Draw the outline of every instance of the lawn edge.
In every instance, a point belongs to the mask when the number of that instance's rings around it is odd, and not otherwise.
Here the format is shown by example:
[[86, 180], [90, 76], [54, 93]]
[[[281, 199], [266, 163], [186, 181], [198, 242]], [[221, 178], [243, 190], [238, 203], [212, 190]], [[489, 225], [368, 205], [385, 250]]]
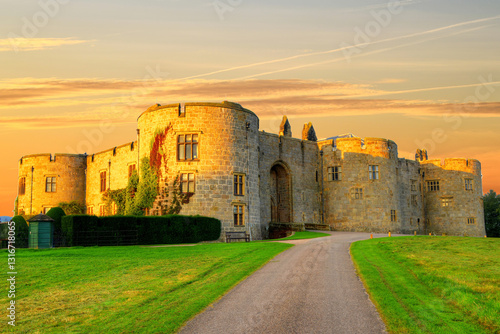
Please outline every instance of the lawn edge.
[[235, 288], [249, 277], [261, 269], [279, 255], [290, 249], [294, 246], [296, 246], [292, 244], [289, 244], [290, 246], [277, 254], [265, 262], [260, 266], [246, 276], [241, 278], [240, 280], [236, 282], [223, 293], [199, 312], [194, 315], [190, 318], [185, 321], [182, 325], [175, 330], [175, 333], [179, 333], [187, 324], [188, 322], [192, 320], [196, 317], [204, 312], [210, 307], [219, 301], [228, 294]]

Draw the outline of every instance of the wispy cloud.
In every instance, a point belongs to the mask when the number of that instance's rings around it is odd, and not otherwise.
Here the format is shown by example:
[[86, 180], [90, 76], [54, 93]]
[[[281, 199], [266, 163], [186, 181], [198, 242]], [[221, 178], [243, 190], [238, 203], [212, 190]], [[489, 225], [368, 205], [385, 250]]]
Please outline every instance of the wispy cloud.
[[[192, 76], [185, 77], [177, 80], [186, 80], [206, 77], [217, 74], [235, 71], [254, 67], [273, 64], [280, 63], [303, 58], [319, 56], [330, 54], [344, 52], [356, 48], [362, 48], [367, 46], [413, 38], [437, 33], [456, 28], [481, 23], [492, 21], [500, 19], [500, 15], [480, 19], [465, 21], [437, 28], [419, 32], [379, 40], [375, 40], [363, 43], [322, 51], [312, 52], [264, 61], [241, 65]], [[319, 65], [344, 59], [344, 57], [336, 59], [298, 66], [291, 67], [281, 70], [265, 72], [262, 75], [292, 70], [307, 67]], [[449, 35], [435, 38], [449, 37], [453, 35], [472, 31], [477, 28], [470, 30], [465, 30]], [[245, 78], [255, 77], [260, 76], [260, 74], [244, 77]], [[414, 42], [416, 43], [420, 43], [428, 40]], [[391, 50], [392, 48], [388, 48], [383, 51]], [[482, 26], [478, 29], [486, 27], [487, 26]], [[395, 46], [394, 48], [400, 47], [402, 46]], [[411, 43], [406, 45], [413, 45]]]
[[80, 44], [84, 43], [91, 42], [90, 40], [82, 40], [71, 38], [27, 38], [17, 37], [19, 38], [0, 39], [0, 52], [15, 51], [30, 51], [50, 49], [63, 46]]
[[[158, 96], [164, 97], [157, 102], [165, 104], [183, 101], [201, 101], [214, 102], [225, 100], [237, 101], [263, 118], [277, 117], [284, 109], [289, 116], [301, 117], [308, 116], [362, 115], [384, 113], [431, 116], [456, 113], [466, 114], [483, 117], [500, 117], [500, 102], [486, 102], [473, 105], [460, 103], [440, 102], [392, 98], [396, 95], [450, 89], [473, 88], [482, 85], [500, 85], [499, 81], [449, 86], [441, 86], [402, 90], [382, 90], [372, 85], [312, 80], [244, 80], [240, 81], [218, 80], [202, 80], [180, 81], [173, 80], [155, 81], [135, 81], [88, 79], [63, 80], [54, 78], [44, 79], [25, 78], [9, 82], [0, 82], [0, 87], [5, 86], [0, 92], [2, 115], [0, 122], [4, 126], [20, 128], [25, 127], [74, 127], [95, 124], [105, 118], [117, 124], [133, 123], [138, 115], [156, 100]], [[398, 79], [389, 79], [385, 82], [399, 81]], [[43, 110], [44, 117], [40, 117], [40, 110]]]

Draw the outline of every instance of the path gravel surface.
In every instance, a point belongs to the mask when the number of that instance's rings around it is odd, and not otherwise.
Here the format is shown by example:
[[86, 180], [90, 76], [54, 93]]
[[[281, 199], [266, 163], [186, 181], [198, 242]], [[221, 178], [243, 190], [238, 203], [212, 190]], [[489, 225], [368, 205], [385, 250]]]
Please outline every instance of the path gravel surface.
[[[296, 245], [280, 254], [259, 270], [238, 285], [226, 295], [190, 321], [181, 329], [180, 333], [218, 333], [379, 333], [385, 333], [385, 327], [356, 273], [349, 252], [349, 247], [352, 241], [367, 239], [371, 236], [367, 233], [329, 232], [333, 236], [321, 238], [295, 241]], [[373, 235], [378, 237], [387, 235]]]

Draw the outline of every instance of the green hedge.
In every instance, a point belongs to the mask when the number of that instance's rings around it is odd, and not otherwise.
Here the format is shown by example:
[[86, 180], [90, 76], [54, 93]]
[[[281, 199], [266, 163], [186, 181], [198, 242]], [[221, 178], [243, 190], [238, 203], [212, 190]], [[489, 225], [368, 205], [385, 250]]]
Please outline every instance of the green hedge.
[[69, 215], [62, 217], [61, 223], [62, 233], [64, 240], [64, 244], [69, 247], [74, 246], [81, 246], [88, 245], [92, 244], [92, 235], [97, 232], [98, 222], [98, 217], [89, 215]]
[[[28, 248], [29, 228], [25, 219], [21, 215], [16, 215], [10, 220], [15, 222], [15, 242], [14, 246], [17, 248]], [[8, 235], [9, 229], [8, 222], [0, 223], [0, 239], [8, 239]], [[2, 247], [7, 245], [6, 241], [4, 246], [3, 244]]]
[[63, 209], [59, 207], [53, 207], [45, 214], [53, 219], [54, 219], [54, 234], [53, 243], [54, 247], [59, 247], [64, 245], [64, 240], [63, 240], [61, 224], [62, 218], [66, 215]]
[[221, 223], [218, 219], [200, 216], [182, 216], [178, 215], [160, 216], [114, 216], [100, 217], [85, 215], [74, 215], [62, 217], [62, 229], [67, 246], [117, 245], [139, 244], [143, 245], [154, 244], [196, 243], [202, 241], [216, 240], [220, 237], [221, 229]]

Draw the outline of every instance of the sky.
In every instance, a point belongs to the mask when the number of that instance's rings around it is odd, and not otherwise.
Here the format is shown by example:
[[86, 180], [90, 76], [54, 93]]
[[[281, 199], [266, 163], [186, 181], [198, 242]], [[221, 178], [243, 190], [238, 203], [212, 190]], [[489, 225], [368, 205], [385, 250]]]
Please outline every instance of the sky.
[[0, 215], [12, 216], [17, 191], [19, 159], [24, 155], [39, 153], [93, 153], [135, 140], [138, 115], [150, 105], [184, 102], [218, 102], [227, 100], [239, 103], [260, 116], [260, 130], [277, 133], [283, 115], [288, 115], [295, 138], [300, 136], [303, 123], [312, 122], [319, 139], [350, 132], [361, 137], [381, 137], [393, 140], [398, 144], [399, 156], [413, 160], [417, 148], [427, 148], [430, 158], [464, 157], [478, 159], [482, 162], [483, 192], [500, 191], [500, 33], [500, 2], [496, 0], [409, 0], [384, 2], [380, 0], [289, 0], [285, 1], [237, 0], [84, 0], [2, 0], [0, 5], [0, 132], [2, 136], [0, 174]]

